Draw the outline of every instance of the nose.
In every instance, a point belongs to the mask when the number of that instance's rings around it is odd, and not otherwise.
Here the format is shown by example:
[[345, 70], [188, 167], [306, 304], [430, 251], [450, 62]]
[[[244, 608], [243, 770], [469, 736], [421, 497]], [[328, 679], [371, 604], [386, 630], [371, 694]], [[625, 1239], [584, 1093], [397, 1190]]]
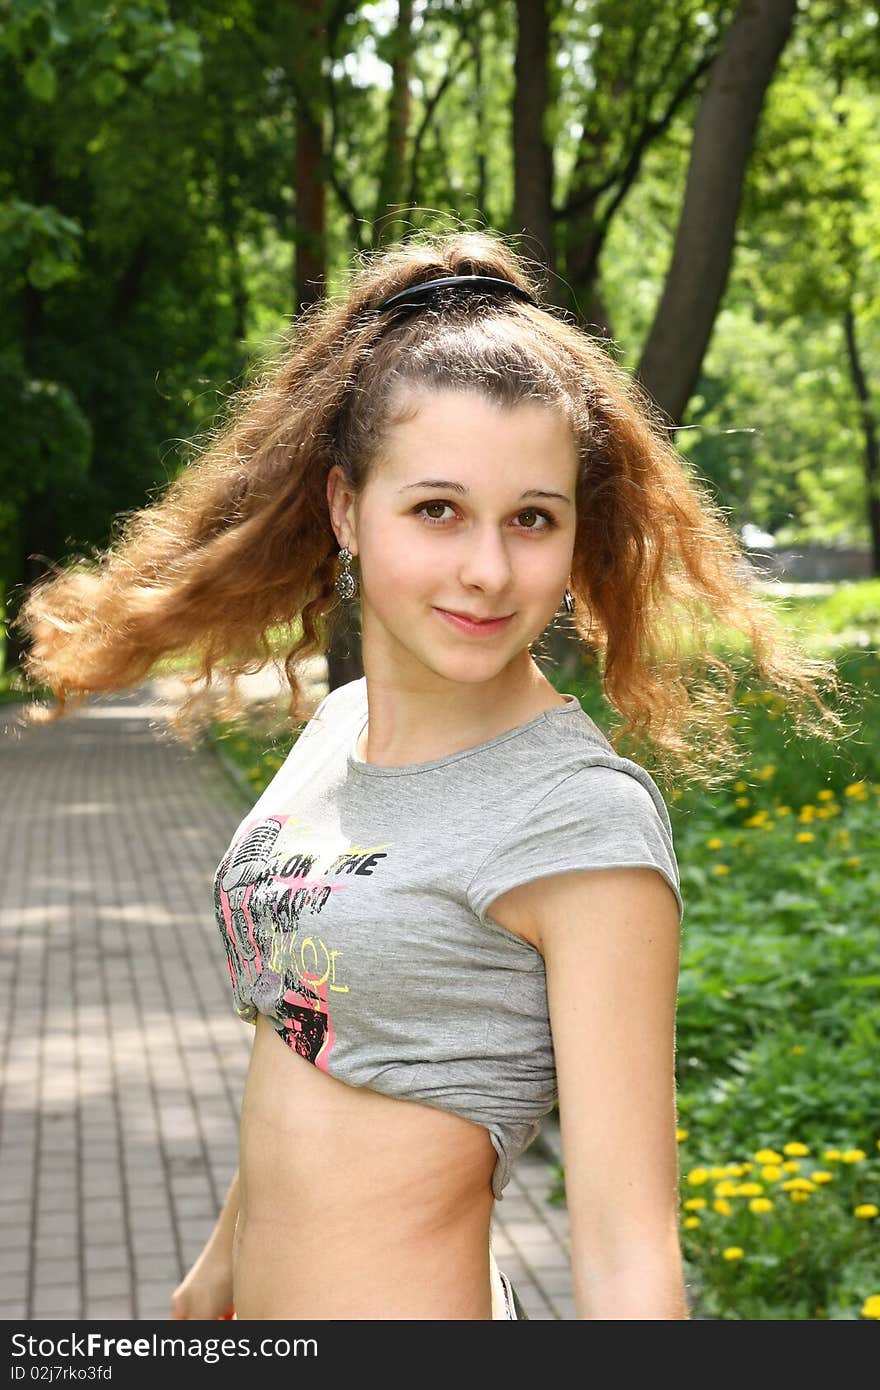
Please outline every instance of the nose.
[[459, 566], [459, 578], [464, 586], [478, 588], [488, 593], [501, 593], [511, 580], [512, 569], [504, 538], [493, 525], [476, 528], [465, 540], [463, 553]]

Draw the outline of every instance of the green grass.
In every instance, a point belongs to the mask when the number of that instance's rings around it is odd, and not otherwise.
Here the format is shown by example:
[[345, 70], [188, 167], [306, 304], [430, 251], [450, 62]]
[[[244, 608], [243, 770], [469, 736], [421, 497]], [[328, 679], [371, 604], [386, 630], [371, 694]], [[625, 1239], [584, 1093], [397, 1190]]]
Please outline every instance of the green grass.
[[776, 597], [773, 585], [764, 589], [763, 594], [806, 648], [825, 651], [832, 647], [875, 649], [880, 645], [880, 579], [867, 580], [843, 582], [830, 586], [827, 595], [818, 597], [810, 594], [799, 594], [796, 588], [788, 586], [783, 596]]

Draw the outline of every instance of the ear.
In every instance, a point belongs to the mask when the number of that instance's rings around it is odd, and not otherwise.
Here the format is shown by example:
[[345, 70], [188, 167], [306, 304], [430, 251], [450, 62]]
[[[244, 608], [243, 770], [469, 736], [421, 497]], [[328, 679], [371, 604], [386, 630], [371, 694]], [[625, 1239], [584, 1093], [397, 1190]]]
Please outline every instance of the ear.
[[339, 465], [334, 465], [328, 475], [326, 492], [331, 524], [340, 547], [347, 546], [353, 555], [357, 555], [357, 496]]

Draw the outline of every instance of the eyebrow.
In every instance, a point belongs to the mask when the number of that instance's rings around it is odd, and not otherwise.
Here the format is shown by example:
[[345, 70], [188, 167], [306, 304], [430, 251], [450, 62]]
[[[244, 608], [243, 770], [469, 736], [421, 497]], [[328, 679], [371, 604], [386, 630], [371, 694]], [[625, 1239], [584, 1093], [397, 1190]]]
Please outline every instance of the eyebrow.
[[[449, 490], [464, 496], [469, 493], [469, 489], [460, 483], [448, 480], [436, 479], [425, 479], [418, 482], [406, 485], [397, 491], [401, 492], [416, 488], [439, 488]], [[534, 498], [558, 500], [569, 505], [573, 504], [572, 499], [566, 495], [544, 490], [530, 489], [521, 494], [519, 500]]]

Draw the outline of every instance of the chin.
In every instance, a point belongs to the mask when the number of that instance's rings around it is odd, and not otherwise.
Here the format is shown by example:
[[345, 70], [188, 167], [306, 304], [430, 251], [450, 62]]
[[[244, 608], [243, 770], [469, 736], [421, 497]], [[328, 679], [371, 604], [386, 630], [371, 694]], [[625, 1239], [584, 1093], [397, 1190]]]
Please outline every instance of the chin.
[[406, 662], [420, 666], [441, 679], [463, 685], [479, 685], [496, 678], [505, 668], [517, 653], [459, 651], [445, 651], [436, 649], [421, 650], [401, 642], [399, 646]]

